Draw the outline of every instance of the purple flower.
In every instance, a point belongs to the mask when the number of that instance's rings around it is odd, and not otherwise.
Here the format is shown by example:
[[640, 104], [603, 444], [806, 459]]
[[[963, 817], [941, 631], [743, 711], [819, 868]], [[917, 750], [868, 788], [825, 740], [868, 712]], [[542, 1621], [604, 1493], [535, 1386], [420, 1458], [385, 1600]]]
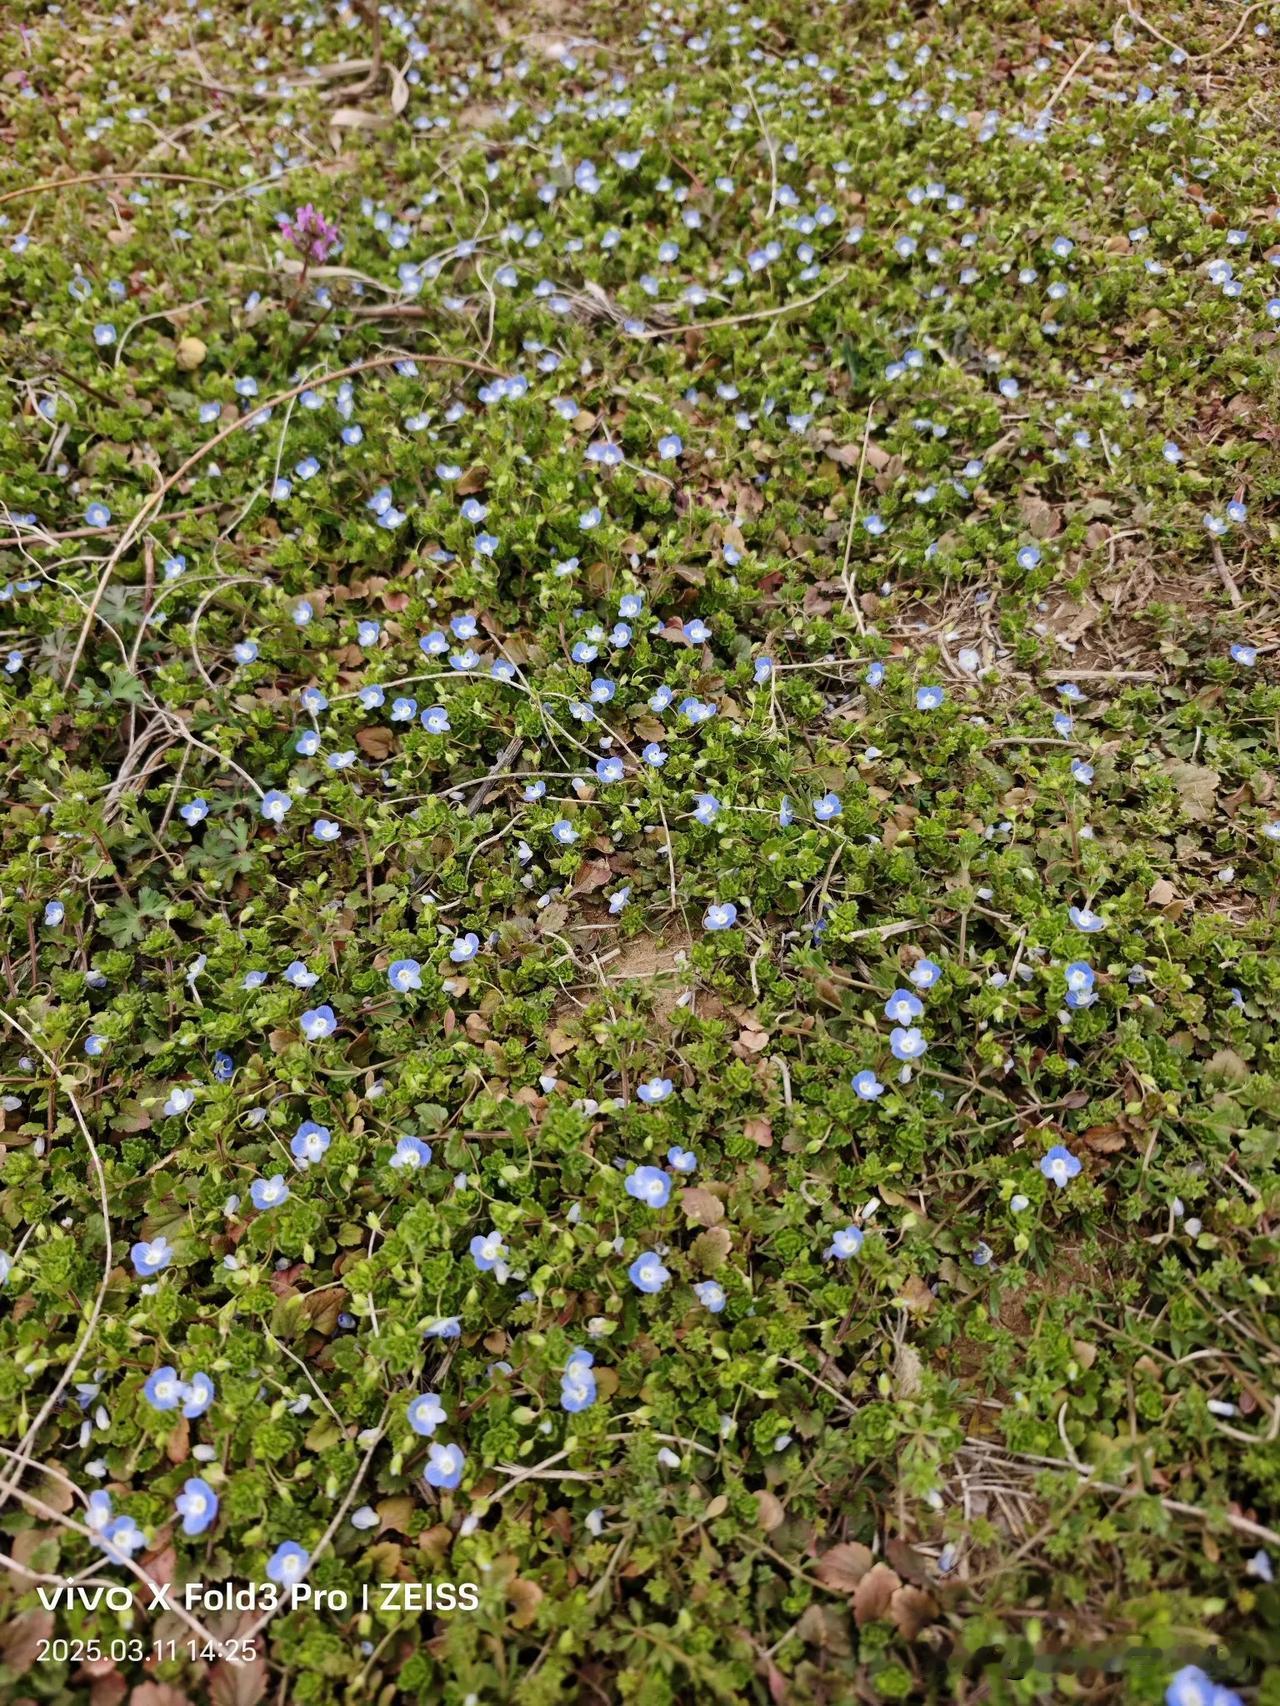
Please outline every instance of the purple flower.
[[339, 245], [339, 231], [310, 202], [298, 207], [292, 218], [281, 216], [279, 222], [282, 235], [297, 251], [306, 265], [324, 263]]

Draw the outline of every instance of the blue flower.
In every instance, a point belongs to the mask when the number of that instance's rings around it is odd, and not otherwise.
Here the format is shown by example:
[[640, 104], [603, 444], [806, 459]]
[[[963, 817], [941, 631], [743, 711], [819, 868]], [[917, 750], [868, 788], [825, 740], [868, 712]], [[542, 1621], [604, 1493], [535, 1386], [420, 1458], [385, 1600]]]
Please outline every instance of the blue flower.
[[711, 932], [719, 931], [731, 928], [737, 919], [737, 906], [730, 901], [711, 905], [706, 911], [703, 922], [706, 929]]
[[1095, 773], [1093, 767], [1079, 757], [1074, 757], [1071, 763], [1071, 773], [1074, 780], [1082, 786], [1087, 786], [1092, 783]]
[[923, 1004], [918, 997], [907, 990], [900, 988], [894, 991], [886, 1002], [884, 1009], [885, 1017], [902, 1025], [906, 1025], [923, 1014]]
[[162, 1235], [148, 1241], [139, 1241], [132, 1246], [130, 1254], [137, 1275], [141, 1277], [149, 1277], [162, 1271], [167, 1267], [172, 1259], [173, 1251], [165, 1237]]
[[1072, 1008], [1088, 1006], [1092, 1000], [1095, 981], [1095, 973], [1085, 961], [1073, 961], [1066, 966], [1065, 971], [1067, 1005]]
[[279, 1205], [289, 1197], [290, 1192], [282, 1174], [278, 1173], [270, 1178], [254, 1180], [250, 1188], [250, 1195], [254, 1207], [260, 1211], [264, 1211]]
[[774, 672], [774, 662], [772, 658], [762, 656], [755, 661], [753, 676], [754, 683], [758, 686], [763, 685], [770, 680]]
[[649, 742], [642, 750], [641, 756], [646, 763], [655, 768], [661, 768], [667, 760], [668, 754], [657, 742]]
[[669, 1272], [663, 1265], [656, 1253], [650, 1251], [640, 1254], [629, 1268], [628, 1273], [633, 1285], [642, 1293], [652, 1295], [660, 1291], [670, 1278]]
[[390, 716], [392, 721], [405, 723], [412, 722], [417, 712], [417, 705], [416, 698], [402, 696], [396, 698], [393, 702]]
[[338, 841], [341, 836], [341, 826], [336, 822], [321, 816], [315, 820], [312, 829], [312, 836], [316, 841], [327, 844]]
[[824, 1253], [824, 1259], [830, 1260], [835, 1259], [844, 1260], [857, 1255], [863, 1246], [864, 1236], [861, 1230], [855, 1226], [851, 1225], [834, 1232], [831, 1244]]
[[195, 1091], [189, 1088], [176, 1086], [171, 1090], [162, 1110], [164, 1117], [178, 1117], [188, 1111], [195, 1101]]
[[591, 1353], [582, 1349], [574, 1349], [567, 1360], [561, 1381], [561, 1406], [568, 1414], [577, 1414], [594, 1404], [597, 1397], [597, 1382], [592, 1368], [593, 1358]]
[[447, 1420], [447, 1415], [436, 1393], [424, 1393], [414, 1398], [408, 1406], [407, 1419], [413, 1432], [421, 1437], [431, 1437], [438, 1427]]
[[286, 969], [283, 975], [285, 981], [300, 989], [311, 988], [318, 980], [318, 974], [310, 971], [301, 960], [294, 960]]
[[681, 437], [675, 433], [670, 433], [659, 439], [657, 446], [659, 457], [664, 460], [676, 459], [682, 454], [684, 446]]
[[153, 1371], [144, 1384], [143, 1395], [156, 1411], [167, 1412], [176, 1409], [181, 1402], [184, 1394], [183, 1383], [172, 1366], [166, 1365]]
[[908, 1062], [921, 1058], [927, 1050], [928, 1043], [917, 1027], [912, 1026], [908, 1028], [896, 1027], [890, 1034], [890, 1047], [896, 1059]]
[[109, 1039], [100, 1033], [92, 1033], [85, 1038], [84, 1049], [85, 1054], [91, 1058], [99, 1058], [103, 1053], [108, 1045]]
[[931, 711], [940, 707], [945, 699], [945, 691], [941, 686], [933, 685], [927, 685], [918, 689], [916, 695], [916, 708], [923, 711]]
[[714, 795], [707, 793], [698, 793], [694, 795], [695, 805], [694, 818], [702, 824], [709, 825], [713, 823], [722, 809], [719, 801]]
[[599, 705], [607, 704], [614, 698], [617, 690], [614, 682], [606, 678], [599, 677], [592, 680], [590, 694], [591, 703]]
[[860, 1100], [874, 1100], [884, 1093], [885, 1086], [879, 1080], [871, 1069], [863, 1069], [856, 1074], [852, 1081], [852, 1088]]
[[1106, 929], [1105, 921], [1101, 915], [1095, 913], [1088, 907], [1082, 908], [1074, 906], [1069, 908], [1070, 922], [1082, 933], [1097, 933]]
[[660, 1209], [666, 1205], [670, 1196], [671, 1182], [667, 1174], [660, 1168], [650, 1165], [642, 1165], [633, 1170], [625, 1180], [626, 1193], [651, 1208]]
[[63, 902], [59, 900], [50, 900], [44, 908], [43, 920], [46, 926], [57, 927], [62, 923], [65, 917], [65, 907]]
[[662, 684], [649, 699], [648, 703], [650, 709], [659, 714], [670, 706], [674, 697], [674, 692], [668, 685]]
[[1165, 1695], [1166, 1706], [1242, 1706], [1241, 1697], [1233, 1691], [1218, 1685], [1199, 1667], [1191, 1665], [1182, 1668], [1174, 1675], [1167, 1687]]
[[460, 1317], [442, 1317], [429, 1322], [423, 1331], [425, 1337], [446, 1340], [458, 1339], [461, 1334]]
[[479, 939], [475, 932], [469, 932], [464, 936], [455, 938], [450, 950], [450, 958], [452, 962], [461, 964], [468, 962], [476, 956], [479, 950]]
[[778, 815], [779, 826], [784, 829], [790, 826], [794, 821], [794, 812], [790, 800], [784, 796], [780, 804]]
[[264, 818], [277, 824], [281, 824], [285, 816], [294, 803], [288, 794], [274, 789], [265, 793], [261, 801], [261, 813]]
[[693, 1284], [693, 1289], [700, 1302], [713, 1314], [718, 1314], [725, 1308], [726, 1295], [721, 1285], [713, 1280], [707, 1280]]
[[[290, 1144], [291, 1155], [303, 1165], [310, 1165], [320, 1161], [332, 1143], [330, 1129], [309, 1119], [300, 1124]], [[265, 1206], [258, 1202], [259, 1207]]]
[[839, 817], [842, 812], [842, 803], [839, 795], [832, 791], [829, 792], [814, 802], [813, 811], [817, 821], [823, 823], [831, 821]]
[[217, 1517], [219, 1506], [219, 1501], [213, 1489], [202, 1477], [191, 1477], [185, 1481], [182, 1492], [175, 1499], [176, 1514], [182, 1517], [183, 1534], [193, 1537], [204, 1533]]
[[106, 1526], [102, 1532], [101, 1543], [109, 1555], [122, 1562], [130, 1558], [132, 1553], [146, 1546], [145, 1536], [132, 1517], [126, 1515], [117, 1518]]
[[1041, 1173], [1061, 1189], [1081, 1171], [1081, 1161], [1068, 1149], [1062, 1145], [1055, 1145], [1048, 1150], [1039, 1163]]
[[622, 780], [625, 774], [625, 768], [622, 760], [616, 757], [599, 758], [595, 764], [595, 772], [599, 779], [606, 784], [616, 783]]
[[188, 1419], [196, 1419], [205, 1414], [211, 1406], [215, 1397], [215, 1386], [209, 1375], [203, 1372], [196, 1372], [186, 1384], [182, 1398], [182, 1415]]
[[662, 1102], [672, 1094], [673, 1085], [671, 1079], [656, 1076], [638, 1085], [637, 1093], [639, 1100], [645, 1104], [652, 1105]]
[[562, 845], [571, 845], [579, 838], [578, 833], [567, 819], [559, 819], [552, 825], [552, 834], [556, 841]]
[[429, 1164], [432, 1158], [432, 1147], [416, 1136], [406, 1134], [400, 1137], [389, 1163], [393, 1168], [414, 1170]]
[[451, 726], [446, 708], [435, 706], [423, 710], [420, 714], [420, 721], [428, 733], [439, 735], [450, 731]]
[[507, 1253], [501, 1234], [496, 1230], [492, 1230], [487, 1236], [474, 1235], [470, 1243], [470, 1253], [475, 1266], [481, 1272], [491, 1272], [498, 1264], [505, 1261]]
[[1245, 667], [1253, 668], [1256, 664], [1257, 658], [1256, 647], [1238, 642], [1231, 644], [1229, 650], [1232, 660]]
[[465, 1455], [457, 1445], [446, 1446], [433, 1442], [429, 1449], [429, 1461], [423, 1477], [430, 1486], [446, 1490], [455, 1489], [460, 1483], [466, 1462]]
[[388, 970], [388, 981], [393, 990], [402, 993], [422, 988], [421, 966], [415, 959], [400, 959], [392, 962]]
[[236, 663], [240, 665], [247, 665], [255, 661], [259, 654], [259, 647], [257, 642], [252, 640], [245, 640], [236, 643], [233, 647], [233, 656]]
[[696, 1171], [697, 1161], [695, 1154], [690, 1150], [683, 1149], [676, 1144], [668, 1150], [667, 1157], [668, 1162], [674, 1171], [686, 1175]]
[[316, 755], [320, 748], [320, 738], [317, 732], [311, 729], [301, 731], [295, 743], [295, 752], [304, 757], [311, 757]]
[[209, 810], [208, 802], [203, 798], [199, 798], [180, 807], [179, 816], [191, 827], [196, 826], [208, 816]]
[[304, 1040], [314, 1042], [333, 1035], [337, 1028], [335, 1015], [331, 1006], [325, 1004], [313, 1009], [303, 1012], [300, 1023]]
[[942, 969], [937, 963], [927, 958], [919, 959], [908, 973], [908, 980], [917, 988], [927, 990], [933, 987], [942, 976]]
[[266, 1571], [268, 1579], [282, 1586], [291, 1587], [304, 1577], [310, 1561], [310, 1554], [296, 1542], [286, 1541], [279, 1545], [268, 1561]]

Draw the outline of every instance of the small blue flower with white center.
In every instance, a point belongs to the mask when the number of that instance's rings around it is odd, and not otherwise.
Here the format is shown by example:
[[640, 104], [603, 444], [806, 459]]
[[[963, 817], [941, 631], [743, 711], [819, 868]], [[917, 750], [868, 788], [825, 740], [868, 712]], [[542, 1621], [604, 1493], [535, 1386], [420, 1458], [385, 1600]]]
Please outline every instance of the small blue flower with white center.
[[421, 966], [415, 959], [403, 959], [392, 962], [388, 970], [388, 980], [392, 989], [400, 993], [421, 989]]
[[874, 1101], [883, 1094], [885, 1086], [871, 1069], [863, 1069], [855, 1075], [851, 1082], [851, 1086], [859, 1100]]
[[178, 1117], [187, 1112], [194, 1103], [196, 1092], [192, 1089], [175, 1086], [170, 1092], [161, 1112], [166, 1117]]
[[441, 705], [423, 709], [420, 715], [420, 720], [424, 729], [430, 734], [439, 735], [450, 731], [451, 726], [447, 710]]
[[647, 1251], [638, 1256], [628, 1269], [629, 1278], [638, 1291], [647, 1295], [659, 1293], [670, 1278], [670, 1274], [655, 1252]]
[[266, 1211], [284, 1202], [291, 1194], [282, 1174], [276, 1174], [267, 1179], [256, 1179], [250, 1187], [250, 1196], [254, 1207], [260, 1211]]
[[504, 1262], [507, 1254], [501, 1233], [492, 1229], [488, 1236], [474, 1235], [470, 1242], [470, 1253], [475, 1267], [481, 1272], [490, 1272], [500, 1263]]
[[831, 822], [842, 814], [842, 803], [839, 796], [834, 791], [830, 791], [814, 802], [813, 810], [816, 820], [821, 823]]
[[186, 1383], [182, 1399], [182, 1415], [187, 1419], [197, 1419], [205, 1414], [212, 1406], [216, 1394], [213, 1381], [207, 1373], [199, 1371], [192, 1375], [191, 1379]]
[[879, 688], [884, 682], [884, 665], [879, 662], [873, 662], [868, 668], [864, 676], [865, 684], [874, 689]]
[[217, 1495], [207, 1481], [200, 1477], [191, 1477], [185, 1481], [182, 1492], [175, 1498], [175, 1511], [182, 1519], [183, 1533], [189, 1537], [195, 1537], [204, 1533], [216, 1519], [219, 1507]]
[[857, 1255], [861, 1251], [864, 1241], [864, 1235], [858, 1227], [851, 1225], [835, 1232], [832, 1236], [832, 1243], [824, 1252], [824, 1260], [845, 1260]]
[[321, 843], [335, 843], [341, 838], [341, 828], [338, 822], [322, 817], [316, 819], [312, 828], [312, 838]]
[[424, 1477], [429, 1486], [443, 1490], [455, 1490], [460, 1483], [465, 1467], [465, 1455], [458, 1445], [443, 1445], [432, 1441]]
[[261, 799], [261, 814], [265, 819], [278, 825], [282, 824], [285, 816], [292, 806], [293, 801], [287, 793], [274, 789], [266, 792]]
[[303, 708], [310, 714], [317, 714], [327, 709], [329, 703], [326, 696], [319, 687], [313, 685], [304, 688], [301, 692], [300, 699]]
[[303, 627], [307, 625], [314, 619], [314, 607], [310, 600], [303, 599], [293, 607], [292, 618], [296, 626]]
[[593, 704], [600, 705], [609, 703], [614, 697], [616, 693], [616, 685], [613, 681], [606, 678], [600, 677], [592, 680], [590, 692], [590, 699]]
[[361, 688], [358, 694], [358, 701], [362, 709], [369, 711], [381, 708], [385, 702], [385, 692], [380, 686], [370, 684]]
[[108, 506], [99, 502], [93, 502], [88, 505], [84, 513], [86, 525], [93, 528], [104, 528], [109, 525], [112, 513]]
[[595, 773], [600, 780], [607, 784], [615, 783], [624, 780], [625, 768], [622, 760], [616, 757], [599, 758], [595, 764]]
[[1071, 763], [1071, 773], [1074, 780], [1081, 786], [1089, 786], [1094, 779], [1094, 770], [1092, 766], [1077, 756]]
[[121, 1562], [127, 1561], [133, 1553], [147, 1546], [145, 1536], [132, 1517], [126, 1515], [118, 1518], [108, 1524], [102, 1532], [101, 1543], [108, 1555]]
[[905, 1063], [920, 1059], [927, 1052], [928, 1042], [916, 1026], [910, 1027], [895, 1027], [890, 1035], [890, 1048], [895, 1058]]
[[320, 738], [317, 732], [311, 728], [301, 731], [295, 744], [295, 752], [302, 757], [314, 757], [320, 750]]
[[656, 742], [650, 741], [642, 750], [641, 757], [646, 764], [654, 768], [660, 768], [666, 763], [668, 756], [667, 752]]
[[300, 1124], [290, 1143], [291, 1155], [304, 1167], [321, 1161], [331, 1144], [330, 1129], [309, 1119]]
[[699, 726], [713, 718], [717, 708], [714, 703], [702, 701], [696, 697], [690, 696], [683, 700], [679, 707], [679, 713], [686, 718], [691, 725]]
[[1229, 649], [1232, 660], [1241, 666], [1251, 668], [1256, 665], [1257, 657], [1257, 649], [1253, 646], [1237, 642], [1231, 644]]
[[578, 833], [567, 819], [559, 819], [552, 825], [552, 835], [557, 842], [562, 845], [571, 845], [579, 839]]
[[357, 642], [363, 647], [370, 647], [377, 643], [381, 634], [381, 624], [375, 619], [364, 619], [359, 622], [357, 630]]
[[169, 1265], [174, 1253], [166, 1238], [162, 1235], [150, 1240], [140, 1241], [131, 1246], [130, 1256], [136, 1273], [141, 1277], [148, 1278], [162, 1271]]
[[713, 932], [730, 929], [736, 921], [737, 915], [736, 903], [728, 902], [711, 904], [704, 915], [703, 923], [706, 930]]
[[461, 1336], [460, 1317], [442, 1317], [431, 1322], [422, 1330], [426, 1338], [455, 1339]]
[[1044, 1177], [1061, 1189], [1081, 1171], [1081, 1162], [1069, 1149], [1062, 1145], [1055, 1145], [1048, 1150], [1039, 1163], [1039, 1168]]
[[909, 1024], [923, 1013], [923, 1005], [919, 998], [907, 990], [900, 988], [893, 992], [886, 1002], [884, 1009], [885, 1017], [901, 1025]]
[[1243, 1706], [1240, 1696], [1234, 1691], [1216, 1684], [1199, 1666], [1188, 1665], [1176, 1672], [1165, 1690], [1165, 1706]]
[[626, 1193], [651, 1208], [659, 1209], [667, 1205], [670, 1195], [671, 1182], [667, 1174], [657, 1166], [645, 1165], [636, 1168], [626, 1177], [625, 1184]]
[[923, 711], [931, 711], [937, 709], [945, 702], [945, 690], [939, 685], [927, 685], [918, 689], [916, 695], [916, 708]]
[[626, 885], [614, 893], [609, 899], [608, 908], [610, 915], [619, 916], [630, 901], [630, 886]]
[[677, 1145], [673, 1145], [667, 1152], [667, 1161], [674, 1171], [683, 1175], [693, 1174], [697, 1167], [697, 1158], [691, 1150], [684, 1149]]
[[544, 797], [547, 791], [545, 782], [541, 780], [535, 780], [525, 785], [523, 792], [523, 797], [526, 802], [535, 802]]
[[784, 796], [780, 803], [778, 814], [778, 822], [780, 827], [785, 829], [794, 822], [794, 810], [789, 799]]
[[415, 698], [402, 696], [396, 698], [393, 702], [390, 717], [393, 722], [409, 723], [414, 720], [417, 710], [417, 703]]
[[329, 754], [326, 758], [326, 766], [333, 771], [339, 771], [349, 767], [356, 762], [356, 752], [350, 749]]
[[284, 980], [299, 989], [306, 989], [311, 987], [319, 980], [319, 974], [310, 971], [301, 960], [293, 960], [282, 975]]
[[1098, 933], [1106, 929], [1104, 918], [1088, 907], [1070, 906], [1069, 917], [1072, 924], [1076, 929], [1087, 934]]
[[116, 327], [109, 323], [97, 323], [92, 330], [95, 343], [98, 347], [108, 347], [115, 343], [117, 335]]
[[686, 638], [693, 644], [705, 644], [711, 640], [711, 628], [700, 618], [696, 618], [684, 625], [683, 631]]
[[755, 685], [761, 686], [771, 681], [774, 673], [774, 663], [772, 658], [766, 657], [759, 657], [754, 665], [753, 678]]
[[644, 604], [643, 595], [638, 593], [630, 593], [622, 596], [619, 602], [618, 615], [626, 621], [633, 621], [642, 615]]
[[658, 714], [666, 710], [670, 705], [674, 697], [673, 689], [663, 683], [648, 700], [649, 708]]
[[84, 1051], [89, 1058], [100, 1058], [107, 1048], [109, 1039], [104, 1035], [97, 1033], [92, 1033], [85, 1038]]
[[255, 969], [246, 972], [242, 981], [242, 987], [246, 990], [253, 990], [261, 987], [267, 980], [268, 975], [266, 971]]
[[455, 938], [450, 949], [450, 958], [453, 963], [461, 964], [471, 961], [478, 954], [480, 945], [478, 935], [474, 932], [468, 932], [463, 936]]
[[292, 1587], [304, 1577], [310, 1561], [310, 1554], [296, 1542], [286, 1541], [279, 1545], [267, 1563], [266, 1573], [269, 1580], [285, 1587]]
[[595, 1404], [598, 1393], [597, 1383], [593, 1370], [593, 1354], [583, 1349], [574, 1349], [568, 1358], [561, 1380], [561, 1406], [568, 1414], [578, 1414]]
[[1085, 961], [1076, 961], [1068, 964], [1065, 969], [1066, 993], [1067, 1005], [1072, 1008], [1080, 1008], [1088, 1005], [1092, 1002], [1095, 983], [1095, 972]]
[[694, 795], [695, 809], [693, 815], [698, 822], [704, 825], [709, 825], [713, 823], [722, 809], [719, 801], [714, 795], [707, 793], [699, 793]]
[[46, 926], [57, 927], [65, 920], [65, 906], [63, 902], [55, 899], [46, 903], [43, 915], [43, 920]]
[[429, 1164], [433, 1153], [430, 1145], [414, 1135], [401, 1135], [389, 1163], [393, 1169], [417, 1170]]
[[228, 1083], [233, 1079], [236, 1069], [233, 1057], [225, 1051], [217, 1051], [214, 1056], [213, 1066], [214, 1076], [219, 1082]]
[[1054, 714], [1053, 725], [1060, 738], [1066, 739], [1071, 736], [1074, 726], [1073, 718], [1065, 712], [1061, 711]]
[[439, 1426], [446, 1422], [448, 1418], [437, 1394], [428, 1392], [415, 1397], [408, 1406], [406, 1418], [413, 1432], [420, 1437], [430, 1438]]
[[183, 1399], [184, 1385], [173, 1366], [166, 1365], [153, 1371], [144, 1384], [143, 1395], [152, 1407], [162, 1413], [176, 1410]]
[[1031, 543], [1020, 548], [1016, 555], [1016, 560], [1019, 567], [1026, 571], [1030, 571], [1039, 565], [1042, 555], [1038, 547]]
[[449, 649], [449, 642], [446, 636], [440, 630], [435, 630], [419, 639], [419, 647], [427, 657], [433, 658], [445, 656]]
[[190, 827], [194, 827], [203, 821], [209, 815], [209, 806], [207, 800], [201, 797], [182, 806], [179, 810], [179, 814], [183, 821]]
[[698, 1299], [709, 1312], [717, 1315], [724, 1309], [726, 1302], [726, 1295], [721, 1285], [713, 1279], [694, 1283], [693, 1290]]
[[333, 1035], [338, 1027], [333, 1008], [327, 1004], [322, 1004], [316, 1008], [303, 1012], [300, 1023], [303, 1039], [310, 1042], [322, 1040]]

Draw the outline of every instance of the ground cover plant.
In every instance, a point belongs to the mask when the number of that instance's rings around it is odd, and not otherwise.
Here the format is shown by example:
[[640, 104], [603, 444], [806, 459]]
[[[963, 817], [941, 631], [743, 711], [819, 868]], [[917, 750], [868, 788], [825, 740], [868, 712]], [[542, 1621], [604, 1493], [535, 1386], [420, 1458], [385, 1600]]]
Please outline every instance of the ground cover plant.
[[[1278, 1230], [1280, 955], [1276, 948], [1280, 241], [1274, 7], [1039, 5], [332, 6], [311, 2], [26, 6], [7, 16], [0, 95], [0, 578], [4, 797], [0, 812], [0, 1695], [24, 1703], [475, 1702], [1280, 1701]], [[471, 1602], [428, 1609], [372, 1587], [470, 1583]], [[222, 1610], [190, 1587], [270, 1582], [281, 1600]], [[64, 1585], [131, 1587], [134, 1605], [49, 1603]]]

